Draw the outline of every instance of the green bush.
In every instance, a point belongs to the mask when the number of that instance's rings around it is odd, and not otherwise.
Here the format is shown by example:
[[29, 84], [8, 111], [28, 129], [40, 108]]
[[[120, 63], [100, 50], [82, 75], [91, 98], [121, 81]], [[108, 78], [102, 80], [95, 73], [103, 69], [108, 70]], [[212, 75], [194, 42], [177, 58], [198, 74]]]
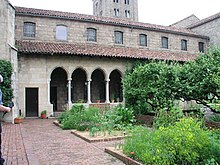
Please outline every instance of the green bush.
[[153, 126], [156, 128], [158, 128], [162, 126], [165, 127], [172, 125], [176, 122], [180, 120], [179, 119], [183, 117], [184, 115], [182, 111], [178, 106], [173, 106], [175, 107], [172, 107], [170, 111], [167, 111], [163, 109], [157, 112], [155, 118], [154, 116], [154, 121]]
[[214, 115], [210, 117], [209, 120], [213, 122], [220, 122], [220, 115]]
[[180, 164], [206, 164], [212, 162], [215, 164], [220, 160], [220, 142], [219, 133], [214, 133], [207, 130], [202, 129], [202, 122], [199, 121], [190, 117], [188, 118], [183, 118], [179, 121], [174, 124], [167, 127], [159, 127], [159, 129], [153, 130], [149, 130], [145, 128], [139, 128], [133, 132], [132, 137], [126, 139], [123, 147], [123, 151], [125, 154], [138, 160], [145, 164], [159, 164], [163, 165]]
[[83, 131], [92, 127], [97, 123], [98, 123], [100, 119], [99, 120], [100, 116], [99, 109], [95, 108], [86, 108], [82, 105], [74, 105], [71, 109], [70, 111], [66, 111], [62, 113], [58, 119], [58, 122], [62, 124], [62, 128], [65, 129], [76, 129], [80, 131]]
[[13, 97], [13, 91], [11, 87], [11, 80], [12, 70], [12, 66], [10, 62], [9, 61], [1, 60], [0, 61], [0, 74], [3, 76], [4, 80], [2, 84], [1, 85], [1, 89], [3, 93], [4, 98], [3, 99], [4, 105], [7, 105], [9, 101], [10, 102]]

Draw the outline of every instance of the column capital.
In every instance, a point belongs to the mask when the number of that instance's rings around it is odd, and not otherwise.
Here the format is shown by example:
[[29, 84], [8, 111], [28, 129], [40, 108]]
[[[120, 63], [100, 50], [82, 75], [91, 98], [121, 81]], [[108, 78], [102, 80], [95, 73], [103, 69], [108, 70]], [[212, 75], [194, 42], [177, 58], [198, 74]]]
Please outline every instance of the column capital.
[[108, 82], [111, 80], [109, 79], [104, 80], [107, 82]]
[[92, 80], [93, 79], [88, 79], [87, 82], [91, 82]]

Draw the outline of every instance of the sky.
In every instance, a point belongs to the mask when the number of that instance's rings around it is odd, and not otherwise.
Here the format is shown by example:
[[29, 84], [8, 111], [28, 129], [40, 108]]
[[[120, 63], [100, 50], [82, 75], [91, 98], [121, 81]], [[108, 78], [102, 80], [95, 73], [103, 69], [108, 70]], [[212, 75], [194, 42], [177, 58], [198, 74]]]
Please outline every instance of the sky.
[[[182, 1], [178, 0], [138, 0], [138, 8], [139, 22], [143, 22], [148, 23], [168, 26], [193, 14], [195, 14], [199, 19], [203, 19], [210, 16], [220, 12], [220, 0], [186, 0]], [[92, 0], [8, 0], [13, 4], [11, 5], [17, 6], [34, 8], [54, 10], [71, 12], [76, 13], [93, 15], [93, 4]]]

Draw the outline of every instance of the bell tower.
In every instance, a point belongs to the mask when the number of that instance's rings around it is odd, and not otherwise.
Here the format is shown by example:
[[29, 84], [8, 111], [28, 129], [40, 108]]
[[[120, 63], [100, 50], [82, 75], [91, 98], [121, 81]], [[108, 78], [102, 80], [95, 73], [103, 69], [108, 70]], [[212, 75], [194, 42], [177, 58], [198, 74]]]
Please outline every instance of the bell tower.
[[138, 21], [138, 0], [93, 0], [93, 15], [98, 16], [112, 17], [126, 19], [132, 21]]

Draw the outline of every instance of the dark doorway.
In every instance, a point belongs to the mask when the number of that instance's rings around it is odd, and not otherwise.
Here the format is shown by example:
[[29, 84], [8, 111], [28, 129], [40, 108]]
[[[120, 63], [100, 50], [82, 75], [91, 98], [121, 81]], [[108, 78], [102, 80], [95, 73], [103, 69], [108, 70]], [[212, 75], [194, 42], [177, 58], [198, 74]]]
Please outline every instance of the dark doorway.
[[99, 69], [96, 69], [92, 74], [91, 79], [92, 77], [91, 88], [91, 96], [92, 102], [95, 102], [97, 100], [101, 100], [101, 102], [105, 102], [106, 95], [105, 84], [105, 79], [103, 71]]
[[[65, 70], [63, 68], [59, 67], [55, 69], [54, 69], [51, 75], [50, 92], [50, 98], [51, 104], [52, 104], [55, 106], [53, 107], [54, 111], [61, 111], [65, 110], [65, 106], [68, 102], [67, 98], [68, 94], [67, 74]], [[55, 102], [52, 102], [53, 101]]]
[[57, 87], [55, 87], [51, 86], [50, 99], [51, 104], [53, 104], [53, 111], [57, 111]]
[[38, 88], [26, 88], [25, 91], [25, 96], [26, 104], [25, 102], [26, 108], [26, 117], [38, 117]]
[[83, 70], [78, 68], [78, 69], [75, 70], [72, 75], [71, 94], [72, 102], [76, 103], [79, 102], [86, 102], [87, 100], [87, 94], [86, 77], [86, 72]]

